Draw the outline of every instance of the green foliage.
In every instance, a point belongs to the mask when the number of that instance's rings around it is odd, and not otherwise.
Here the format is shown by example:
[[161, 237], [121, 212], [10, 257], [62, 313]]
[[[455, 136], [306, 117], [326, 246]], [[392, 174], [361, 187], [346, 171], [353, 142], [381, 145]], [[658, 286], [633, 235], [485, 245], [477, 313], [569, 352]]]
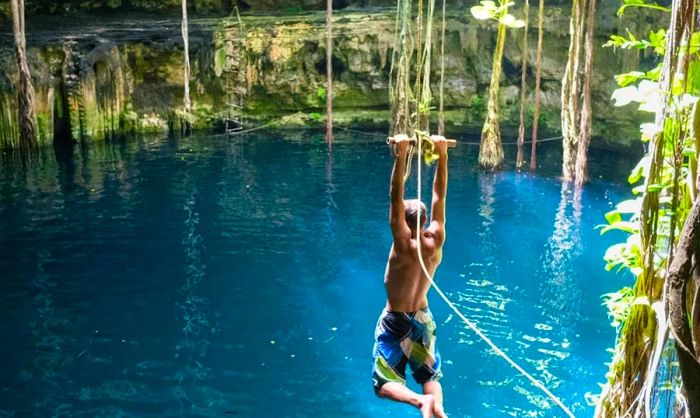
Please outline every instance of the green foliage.
[[428, 132], [417, 130], [416, 133], [417, 138], [422, 142], [421, 146], [422, 148], [424, 161], [426, 165], [430, 165], [439, 159], [439, 154], [435, 151], [435, 147], [432, 141]]
[[515, 5], [514, 1], [498, 0], [498, 5], [496, 2], [488, 0], [480, 1], [480, 5], [474, 6], [470, 9], [472, 16], [479, 20], [494, 20], [510, 28], [521, 28], [525, 26], [525, 22], [523, 20], [517, 19], [511, 14], [509, 12], [509, 8]]
[[655, 32], [651, 31], [648, 39], [639, 39], [628, 30], [627, 31], [627, 38], [620, 35], [611, 35], [609, 41], [602, 46], [606, 47], [618, 47], [624, 49], [636, 49], [643, 50], [648, 48], [652, 48], [656, 54], [663, 56], [665, 52], [666, 31], [663, 28]]
[[312, 119], [312, 120], [321, 122], [320, 121], [322, 120], [322, 116], [321, 113], [317, 112], [312, 112], [307, 115]]
[[[605, 254], [606, 270], [628, 271], [638, 278], [645, 274], [644, 251], [653, 251], [651, 274], [662, 275], [668, 260], [669, 248], [679, 233], [690, 205], [697, 165], [695, 144], [692, 128], [700, 91], [700, 65], [694, 60], [688, 68], [687, 80], [675, 79], [670, 91], [662, 91], [659, 82], [661, 64], [649, 71], [634, 71], [616, 76], [620, 88], [613, 92], [612, 97], [617, 107], [634, 103], [638, 105], [640, 111], [659, 114], [665, 106], [666, 118], [662, 127], [651, 121], [640, 125], [641, 138], [643, 142], [653, 141], [661, 146], [667, 158], [660, 160], [661, 166], [653, 170], [654, 159], [652, 154], [645, 155], [634, 168], [627, 179], [633, 187], [632, 192], [639, 197], [619, 203], [614, 210], [606, 214], [607, 225], [601, 228], [601, 233], [617, 230], [628, 234], [627, 239], [608, 248]], [[661, 57], [665, 52], [665, 30], [651, 31], [648, 39], [637, 39], [628, 32], [628, 38], [613, 36], [606, 46], [614, 46], [627, 49], [650, 49]], [[632, 306], [641, 302], [626, 288], [618, 292], [606, 295], [605, 303], [616, 327], [625, 320]], [[643, 207], [643, 196], [650, 193], [658, 194], [658, 205], [653, 208], [656, 218], [656, 244], [650, 249], [645, 249], [642, 240], [642, 214], [651, 209]], [[691, 37], [690, 48], [686, 45], [681, 48], [679, 53], [689, 52], [696, 54], [698, 49], [693, 43], [700, 45], [700, 33]], [[624, 0], [626, 5], [638, 5], [637, 1]]]
[[625, 13], [626, 9], [632, 7], [653, 9], [665, 12], [670, 12], [670, 8], [661, 6], [654, 2], [650, 2], [648, 3], [643, 0], [623, 0], [623, 4], [618, 10], [617, 15], [621, 16]]
[[611, 326], [619, 328], [628, 318], [633, 306], [651, 306], [647, 297], [636, 297], [632, 288], [624, 287], [616, 292], [609, 293], [604, 295], [604, 304], [608, 309], [612, 318]]
[[283, 8], [282, 10], [284, 14], [298, 14], [302, 12], [303, 12], [303, 7], [299, 5], [291, 5]]
[[472, 112], [477, 114], [481, 116], [481, 115], [485, 115], [487, 108], [487, 98], [483, 96], [477, 95], [473, 95], [470, 100], [468, 106]]
[[[429, 115], [431, 110], [437, 109], [433, 106], [430, 106], [430, 101], [426, 102], [422, 101], [418, 103], [417, 110], [417, 114], [420, 115]], [[413, 115], [414, 117], [417, 115]]]
[[319, 100], [325, 102], [327, 98], [327, 91], [325, 87], [319, 86], [316, 93]]
[[694, 61], [689, 64], [688, 78], [687, 87], [689, 93], [697, 96], [700, 95], [700, 62]]
[[52, 139], [53, 132], [52, 127], [48, 125], [53, 122], [52, 118], [48, 117], [42, 112], [37, 112], [36, 117], [37, 139], [38, 143], [41, 144], [50, 143]]
[[[666, 30], [651, 31], [647, 39], [639, 39], [627, 30], [627, 36], [613, 35], [605, 46], [651, 52], [659, 56], [658, 65], [651, 69], [634, 71], [616, 76], [619, 88], [611, 94], [616, 106], [638, 105], [640, 111], [652, 113], [654, 119], [640, 125], [641, 141], [650, 142], [646, 154], [631, 172], [628, 179], [635, 197], [620, 203], [605, 216], [607, 223], [600, 233], [616, 230], [627, 234], [626, 239], [608, 248], [605, 254], [606, 269], [632, 273], [635, 278], [635, 285], [604, 295], [604, 303], [618, 332], [616, 343], [607, 375], [608, 381], [598, 401], [602, 416], [640, 415], [641, 407], [634, 411], [628, 400], [637, 396], [637, 390], [629, 377], [634, 375], [636, 381], [645, 381], [646, 362], [654, 344], [664, 341], [654, 342], [657, 324], [652, 318], [659, 313], [660, 286], [666, 275], [671, 249], [675, 244], [692, 203], [698, 193], [694, 183], [697, 176], [697, 152], [695, 139], [700, 131], [698, 97], [700, 90], [700, 66], [697, 62], [700, 49], [700, 33], [694, 33], [674, 51], [666, 51]], [[669, 88], [660, 83], [662, 61], [666, 58], [683, 62], [683, 58], [690, 58], [688, 67], [680, 66], [672, 76]], [[668, 12], [667, 8], [640, 0], [624, 0], [617, 14], [621, 15], [631, 6]], [[655, 122], [661, 114], [663, 121]]]

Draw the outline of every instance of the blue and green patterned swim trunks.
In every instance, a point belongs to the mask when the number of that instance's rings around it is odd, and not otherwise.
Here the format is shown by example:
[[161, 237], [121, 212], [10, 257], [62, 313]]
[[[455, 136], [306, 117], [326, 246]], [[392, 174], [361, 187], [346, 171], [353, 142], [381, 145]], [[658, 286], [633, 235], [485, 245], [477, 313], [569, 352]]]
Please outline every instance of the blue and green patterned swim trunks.
[[405, 384], [405, 370], [407, 363], [413, 372], [413, 376], [417, 383], [421, 384], [442, 378], [440, 356], [436, 346], [436, 325], [431, 313], [427, 307], [416, 312], [395, 312], [385, 309], [380, 316], [375, 332], [374, 359], [374, 365], [373, 378], [375, 391], [379, 390], [383, 385], [389, 382], [396, 382]]

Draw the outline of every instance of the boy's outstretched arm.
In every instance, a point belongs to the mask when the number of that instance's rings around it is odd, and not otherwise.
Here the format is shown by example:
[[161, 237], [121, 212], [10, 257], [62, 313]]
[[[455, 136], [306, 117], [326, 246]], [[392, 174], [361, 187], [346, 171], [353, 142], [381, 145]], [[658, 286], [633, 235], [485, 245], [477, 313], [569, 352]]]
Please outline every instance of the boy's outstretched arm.
[[433, 191], [431, 213], [431, 223], [430, 228], [435, 236], [437, 246], [441, 246], [444, 241], [445, 233], [446, 211], [445, 212], [448, 175], [448, 165], [447, 142], [443, 137], [433, 137], [434, 144], [439, 157], [439, 159], [435, 174], [433, 185]]
[[396, 153], [396, 157], [393, 168], [390, 187], [390, 224], [394, 240], [394, 245], [397, 252], [410, 246], [410, 240], [411, 234], [410, 229], [406, 222], [405, 216], [404, 197], [404, 184], [405, 168], [408, 151], [409, 139], [404, 135], [400, 135], [395, 138]]

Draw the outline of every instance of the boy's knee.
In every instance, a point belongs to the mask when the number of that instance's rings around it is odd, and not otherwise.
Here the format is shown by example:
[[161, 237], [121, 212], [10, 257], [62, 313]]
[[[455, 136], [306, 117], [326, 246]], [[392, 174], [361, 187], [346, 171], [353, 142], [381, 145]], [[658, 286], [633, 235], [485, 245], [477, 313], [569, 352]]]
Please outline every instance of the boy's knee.
[[[397, 383], [403, 385], [403, 383], [399, 382], [380, 382], [379, 384], [375, 384], [374, 387], [374, 391], [376, 396], [383, 399], [387, 398], [391, 398], [391, 390], [387, 387], [387, 383]], [[391, 386], [393, 385], [388, 385]]]
[[384, 398], [386, 397], [386, 393], [383, 390], [383, 386], [385, 385], [380, 385], [375, 383], [373, 387], [374, 387], [374, 392], [376, 396], [380, 398]]

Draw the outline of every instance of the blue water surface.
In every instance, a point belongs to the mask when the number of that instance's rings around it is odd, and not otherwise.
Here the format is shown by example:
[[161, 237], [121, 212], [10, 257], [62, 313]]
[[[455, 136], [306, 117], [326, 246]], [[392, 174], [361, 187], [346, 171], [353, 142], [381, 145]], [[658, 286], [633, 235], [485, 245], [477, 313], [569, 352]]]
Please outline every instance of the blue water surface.
[[[44, 149], [29, 159], [3, 154], [0, 172], [0, 417], [236, 416], [241, 417], [396, 417], [419, 416], [410, 407], [375, 398], [371, 381], [373, 331], [384, 301], [383, 275], [391, 238], [388, 222], [389, 179], [393, 158], [380, 138], [340, 135], [330, 153], [318, 133], [298, 133], [180, 139], [147, 138], [76, 146], [71, 149]], [[629, 194], [625, 178], [635, 158], [610, 152], [592, 152], [592, 181], [579, 196], [558, 179], [561, 146], [552, 142], [540, 145], [540, 169], [537, 174], [481, 173], [476, 167], [477, 146], [461, 145], [451, 155], [447, 215], [447, 241], [436, 279], [458, 307], [511, 356], [555, 392], [580, 418], [593, 413], [584, 396], [599, 391], [614, 338], [600, 295], [625, 285], [625, 277], [604, 271], [604, 248], [623, 238], [619, 235], [600, 236], [594, 227], [604, 221], [603, 214]], [[438, 324], [438, 344], [442, 353], [446, 407], [450, 417], [564, 416], [549, 400], [486, 346], [431, 291], [430, 304]], [[423, 194], [429, 196], [431, 170], [427, 172]], [[408, 196], [415, 196], [415, 177], [408, 184]]]

